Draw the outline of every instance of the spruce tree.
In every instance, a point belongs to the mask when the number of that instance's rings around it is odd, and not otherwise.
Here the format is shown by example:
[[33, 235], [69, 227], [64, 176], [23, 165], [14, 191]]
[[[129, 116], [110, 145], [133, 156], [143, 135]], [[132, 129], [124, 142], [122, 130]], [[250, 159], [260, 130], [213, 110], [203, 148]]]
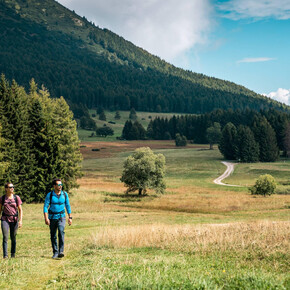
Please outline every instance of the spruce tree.
[[137, 114], [134, 108], [131, 108], [129, 116], [129, 119], [135, 121], [137, 118]]
[[256, 141], [259, 145], [259, 160], [262, 162], [272, 162], [277, 160], [279, 156], [279, 149], [277, 145], [277, 142], [276, 135], [273, 129], [265, 117], [260, 117], [262, 118], [256, 118], [253, 125], [253, 130], [255, 137]]
[[257, 142], [255, 140], [254, 135], [250, 128], [249, 127], [240, 125], [238, 128], [236, 140], [236, 146], [237, 150], [236, 154], [236, 158], [243, 162], [255, 162], [259, 161], [259, 146]]
[[116, 111], [114, 118], [114, 119], [119, 120], [121, 117], [120, 112], [118, 111]]
[[236, 159], [236, 150], [237, 152], [236, 145], [236, 139], [237, 131], [235, 125], [229, 122], [229, 123], [226, 124], [222, 131], [222, 134], [220, 142], [218, 147], [219, 147], [220, 152], [221, 152], [225, 159], [233, 160]]

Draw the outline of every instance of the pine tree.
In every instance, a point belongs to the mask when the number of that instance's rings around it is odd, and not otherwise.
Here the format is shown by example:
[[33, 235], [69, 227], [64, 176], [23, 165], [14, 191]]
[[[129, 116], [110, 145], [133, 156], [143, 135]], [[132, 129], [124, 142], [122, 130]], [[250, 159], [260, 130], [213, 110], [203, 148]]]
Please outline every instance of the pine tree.
[[114, 118], [114, 119], [119, 120], [121, 117], [120, 112], [118, 111], [116, 111]]
[[279, 156], [279, 149], [277, 145], [277, 141], [275, 133], [273, 129], [265, 117], [260, 117], [262, 118], [256, 118], [253, 125], [253, 130], [255, 137], [256, 141], [259, 145], [259, 160], [262, 162], [272, 162], [277, 160]]
[[236, 146], [237, 150], [236, 154], [236, 158], [243, 162], [255, 162], [259, 161], [259, 146], [257, 142], [255, 140], [253, 132], [251, 131], [249, 127], [240, 125], [238, 128], [236, 140]]
[[225, 159], [233, 160], [236, 159], [236, 150], [237, 152], [236, 145], [236, 139], [237, 131], [235, 125], [229, 122], [229, 123], [226, 124], [222, 131], [222, 136], [218, 147], [219, 147], [220, 152], [221, 152]]
[[131, 108], [129, 116], [129, 119], [135, 121], [137, 118], [137, 114], [134, 108]]

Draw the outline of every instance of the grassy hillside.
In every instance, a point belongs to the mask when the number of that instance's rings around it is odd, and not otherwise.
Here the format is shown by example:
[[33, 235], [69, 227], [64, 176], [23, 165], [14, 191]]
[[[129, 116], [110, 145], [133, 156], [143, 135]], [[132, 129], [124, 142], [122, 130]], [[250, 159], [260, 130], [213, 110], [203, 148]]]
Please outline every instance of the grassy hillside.
[[[147, 144], [166, 156], [167, 168], [166, 180], [168, 187], [166, 194], [159, 196], [152, 193], [142, 198], [133, 195], [125, 196], [123, 187], [119, 180], [122, 169], [122, 164], [129, 152], [119, 144], [119, 151], [110, 150], [110, 156], [104, 154], [100, 156], [91, 155], [86, 157], [83, 166], [85, 175], [80, 181], [80, 186], [70, 198], [73, 212], [73, 225], [66, 228], [65, 257], [61, 260], [52, 260], [49, 239], [49, 231], [43, 220], [41, 204], [24, 205], [24, 219], [23, 228], [18, 231], [17, 259], [0, 260], [1, 273], [0, 287], [4, 289], [60, 289], [71, 288], [76, 289], [99, 288], [110, 289], [114, 288], [129, 289], [135, 288], [166, 289], [172, 288], [189, 289], [289, 289], [289, 208], [290, 202], [289, 195], [275, 195], [268, 197], [254, 197], [249, 194], [246, 187], [230, 188], [213, 184], [212, 180], [221, 174], [224, 170], [218, 150], [208, 151], [204, 147], [184, 149], [167, 149], [168, 141], [157, 145], [153, 142]], [[241, 185], [245, 185], [245, 174], [248, 184], [252, 184], [259, 174], [283, 172], [278, 181], [283, 191], [288, 187], [289, 161], [266, 164], [237, 165], [236, 170], [232, 177], [236, 183], [242, 173]]]
[[62, 95], [71, 102], [76, 104], [83, 103], [90, 108], [101, 106], [106, 108], [127, 110], [133, 107], [139, 111], [150, 111], [200, 113], [211, 111], [215, 108], [231, 108], [235, 109], [248, 107], [256, 110], [272, 107], [280, 109], [288, 109], [285, 106], [233, 83], [176, 68], [127, 41], [107, 29], [101, 29], [52, 0], [39, 1], [35, 0], [18, 1], [14, 0], [2, 0], [0, 4], [1, 41], [0, 46], [0, 72], [5, 73], [8, 79], [14, 78], [22, 85], [26, 85], [33, 76], [37, 83], [45, 85], [54, 97]]

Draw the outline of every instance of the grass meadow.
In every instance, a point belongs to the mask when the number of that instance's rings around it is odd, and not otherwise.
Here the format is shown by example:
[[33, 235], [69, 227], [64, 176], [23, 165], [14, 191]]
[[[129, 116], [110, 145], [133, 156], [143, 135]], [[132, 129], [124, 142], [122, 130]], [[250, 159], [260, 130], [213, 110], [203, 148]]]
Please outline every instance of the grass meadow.
[[[218, 150], [208, 150], [208, 146], [200, 145], [192, 145], [182, 149], [176, 149], [172, 141], [145, 142], [145, 146], [150, 146], [154, 151], [165, 155], [167, 166], [166, 181], [167, 187], [166, 194], [158, 195], [151, 191], [146, 196], [140, 197], [134, 194], [124, 195], [125, 188], [119, 180], [124, 160], [137, 147], [142, 145], [137, 142], [102, 142], [87, 143], [82, 147], [84, 176], [79, 181], [80, 187], [72, 192], [70, 197], [73, 214], [73, 226], [66, 226], [65, 258], [52, 261], [48, 226], [44, 224], [41, 204], [24, 204], [24, 219], [23, 228], [18, 232], [17, 258], [0, 261], [0, 289], [183, 289], [290, 289], [289, 263], [290, 235], [289, 211], [290, 207], [289, 182], [290, 160], [283, 160], [273, 163], [237, 164], [233, 175], [226, 179], [226, 183], [239, 185], [239, 187], [216, 186], [212, 181], [224, 172], [225, 166], [221, 163], [222, 158]], [[265, 173], [273, 175], [277, 179], [279, 193], [268, 197], [255, 197], [249, 194], [248, 186], [253, 184], [258, 176]], [[93, 152], [90, 148], [100, 148], [99, 152]]]

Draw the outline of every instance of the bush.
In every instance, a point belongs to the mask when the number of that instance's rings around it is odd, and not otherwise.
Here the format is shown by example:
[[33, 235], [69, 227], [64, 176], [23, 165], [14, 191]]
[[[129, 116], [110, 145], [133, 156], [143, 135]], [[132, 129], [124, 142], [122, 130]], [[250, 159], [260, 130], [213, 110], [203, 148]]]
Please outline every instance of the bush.
[[249, 188], [251, 194], [256, 195], [264, 195], [264, 196], [273, 194], [275, 192], [276, 186], [275, 178], [268, 174], [264, 174], [266, 175], [261, 175], [256, 181], [255, 185], [254, 186]]

